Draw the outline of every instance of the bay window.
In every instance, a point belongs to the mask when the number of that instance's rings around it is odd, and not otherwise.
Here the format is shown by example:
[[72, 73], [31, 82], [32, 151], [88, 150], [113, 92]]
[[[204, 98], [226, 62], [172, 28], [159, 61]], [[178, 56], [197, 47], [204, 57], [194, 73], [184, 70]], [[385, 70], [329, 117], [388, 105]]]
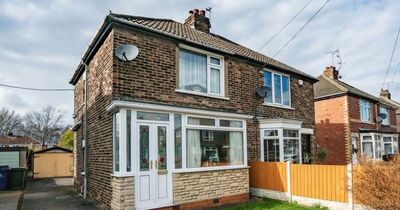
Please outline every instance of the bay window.
[[262, 136], [262, 160], [266, 162], [281, 162], [286, 161], [301, 162], [301, 144], [299, 130], [294, 129], [277, 128], [279, 129], [265, 129], [261, 130]]
[[273, 104], [290, 107], [290, 84], [289, 77], [282, 74], [280, 74], [265, 70], [264, 73], [264, 85], [272, 89], [272, 94], [267, 96], [265, 99], [265, 103], [269, 104]]
[[368, 101], [364, 100], [360, 100], [360, 117], [361, 121], [366, 122], [371, 122], [371, 103]]
[[[244, 130], [243, 121], [237, 120], [231, 120], [212, 118], [192, 117], [187, 117], [186, 134], [186, 164], [187, 168], [197, 168], [208, 167], [225, 166], [244, 165]], [[204, 128], [205, 126], [210, 128]]]
[[398, 149], [398, 136], [394, 134], [379, 134], [370, 133], [366, 134], [361, 134], [361, 151], [364, 156], [369, 159], [382, 159], [383, 154], [384, 155], [392, 154], [396, 154], [399, 152]]
[[185, 48], [180, 48], [179, 53], [179, 90], [188, 92], [193, 93], [224, 96], [224, 80], [223, 61], [223, 57], [199, 50], [193, 49], [189, 50]]

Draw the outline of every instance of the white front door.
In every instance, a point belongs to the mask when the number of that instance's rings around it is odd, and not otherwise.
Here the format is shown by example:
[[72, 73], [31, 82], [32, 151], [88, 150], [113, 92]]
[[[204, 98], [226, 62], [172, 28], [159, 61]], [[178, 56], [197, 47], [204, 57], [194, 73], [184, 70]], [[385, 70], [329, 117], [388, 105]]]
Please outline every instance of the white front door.
[[172, 144], [170, 143], [169, 124], [155, 123], [138, 123], [137, 126], [139, 144], [137, 173], [136, 182], [136, 194], [135, 198], [136, 202], [136, 208], [141, 209], [156, 208], [172, 204], [172, 174], [168, 163], [171, 157], [168, 146]]

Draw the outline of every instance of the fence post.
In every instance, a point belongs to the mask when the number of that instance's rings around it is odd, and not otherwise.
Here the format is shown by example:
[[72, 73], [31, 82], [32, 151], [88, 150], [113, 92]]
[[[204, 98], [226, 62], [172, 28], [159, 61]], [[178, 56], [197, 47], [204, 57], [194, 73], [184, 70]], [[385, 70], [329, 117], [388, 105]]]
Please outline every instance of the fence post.
[[291, 182], [291, 162], [290, 160], [286, 162], [287, 180], [287, 193], [289, 198], [289, 202], [292, 202], [292, 197]]
[[354, 209], [353, 196], [353, 172], [352, 163], [351, 163], [347, 165], [347, 169], [348, 185], [348, 202], [350, 206], [350, 209]]

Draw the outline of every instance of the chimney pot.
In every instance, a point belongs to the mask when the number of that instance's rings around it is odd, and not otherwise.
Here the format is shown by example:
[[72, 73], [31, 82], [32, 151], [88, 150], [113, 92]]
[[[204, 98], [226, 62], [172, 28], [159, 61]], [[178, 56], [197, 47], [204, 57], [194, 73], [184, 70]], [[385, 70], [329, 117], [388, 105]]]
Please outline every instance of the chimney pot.
[[211, 32], [210, 31], [211, 26], [209, 18], [208, 19], [205, 15], [205, 10], [194, 9], [190, 11], [189, 12], [190, 16], [186, 18], [184, 25], [190, 26], [191, 27], [197, 30], [207, 33]]
[[389, 91], [390, 90], [387, 90], [381, 89], [380, 96], [387, 99], [391, 99], [391, 95]]

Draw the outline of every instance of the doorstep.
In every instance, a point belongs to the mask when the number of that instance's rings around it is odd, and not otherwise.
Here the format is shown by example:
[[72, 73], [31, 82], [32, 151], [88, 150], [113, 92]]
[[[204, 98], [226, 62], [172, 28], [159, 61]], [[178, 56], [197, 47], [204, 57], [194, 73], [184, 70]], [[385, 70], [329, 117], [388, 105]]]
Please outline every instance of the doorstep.
[[0, 209], [3, 210], [14, 210], [18, 209], [18, 206], [20, 198], [22, 194], [23, 190], [8, 190], [4, 191], [0, 191]]

